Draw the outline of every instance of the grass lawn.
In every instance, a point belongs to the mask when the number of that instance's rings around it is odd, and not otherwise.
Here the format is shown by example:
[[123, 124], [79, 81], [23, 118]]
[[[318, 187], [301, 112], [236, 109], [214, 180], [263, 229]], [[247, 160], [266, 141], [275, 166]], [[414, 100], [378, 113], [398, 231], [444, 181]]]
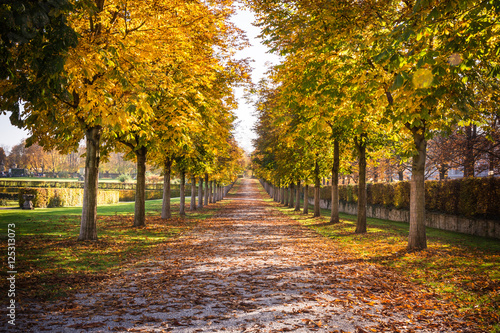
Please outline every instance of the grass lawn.
[[312, 218], [313, 208], [309, 209], [310, 214], [304, 215], [277, 204], [279, 210], [308, 227], [329, 238], [357, 259], [386, 267], [406, 276], [411, 280], [422, 285], [436, 293], [440, 298], [450, 300], [464, 316], [482, 324], [485, 329], [491, 332], [500, 332], [500, 241], [498, 240], [427, 228], [428, 250], [419, 252], [407, 252], [409, 227], [407, 223], [367, 218], [368, 232], [364, 234], [354, 234], [357, 216], [341, 214], [341, 222], [337, 224], [329, 224], [330, 210], [321, 210], [322, 218]]
[[[217, 207], [213, 206], [194, 212], [187, 211], [188, 216], [182, 219], [178, 217], [179, 198], [174, 198], [172, 202], [173, 219], [164, 221], [160, 217], [162, 200], [146, 200], [146, 228], [132, 228], [133, 220], [134, 202], [98, 206], [98, 241], [77, 242], [80, 225], [81, 207], [36, 209], [29, 211], [18, 209], [0, 209], [0, 246], [2, 265], [0, 276], [1, 281], [0, 288], [5, 291], [7, 270], [7, 229], [9, 224], [15, 224], [16, 268], [16, 287], [19, 297], [36, 297], [47, 299], [63, 296], [82, 285], [104, 279], [116, 273], [127, 265], [148, 257], [154, 256], [162, 244], [190, 229], [198, 220], [207, 218], [215, 214]], [[185, 203], [189, 208], [189, 198]], [[5, 292], [0, 298], [7, 297]]]

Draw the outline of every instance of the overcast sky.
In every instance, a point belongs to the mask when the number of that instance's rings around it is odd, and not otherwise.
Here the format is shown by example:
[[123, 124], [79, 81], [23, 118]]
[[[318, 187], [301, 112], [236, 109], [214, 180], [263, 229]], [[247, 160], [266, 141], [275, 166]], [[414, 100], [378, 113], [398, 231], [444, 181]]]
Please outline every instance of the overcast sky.
[[[260, 43], [260, 39], [257, 38], [260, 32], [259, 28], [252, 26], [254, 19], [253, 14], [247, 10], [239, 10], [238, 14], [234, 16], [233, 21], [238, 27], [246, 32], [252, 46], [239, 53], [237, 58], [250, 58], [254, 61], [250, 65], [255, 69], [252, 73], [252, 81], [256, 84], [264, 75], [271, 63], [277, 63], [278, 59], [277, 56], [267, 53], [267, 48]], [[253, 150], [251, 140], [255, 138], [255, 134], [252, 130], [256, 119], [253, 115], [254, 110], [252, 105], [247, 105], [243, 97], [244, 93], [243, 89], [237, 89], [236, 94], [239, 100], [239, 107], [236, 113], [238, 118], [235, 136], [240, 146], [248, 152]], [[15, 127], [10, 124], [9, 115], [0, 115], [0, 146], [9, 148], [20, 143], [22, 139], [29, 136], [28, 132]]]

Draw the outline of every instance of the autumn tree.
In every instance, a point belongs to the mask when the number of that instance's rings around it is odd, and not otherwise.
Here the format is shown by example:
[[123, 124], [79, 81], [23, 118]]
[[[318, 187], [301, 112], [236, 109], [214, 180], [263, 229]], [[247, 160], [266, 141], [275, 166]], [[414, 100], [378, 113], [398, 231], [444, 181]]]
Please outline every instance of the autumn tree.
[[21, 105], [27, 101], [34, 102], [43, 97], [43, 92], [65, 83], [59, 74], [63, 71], [64, 62], [68, 50], [77, 45], [77, 35], [68, 22], [68, 14], [73, 8], [67, 0], [51, 1], [5, 0], [0, 5], [0, 11], [2, 18], [0, 25], [0, 112], [12, 111], [10, 118], [13, 125], [22, 126]]
[[[498, 28], [496, 6], [489, 2], [468, 1], [451, 5], [447, 3], [428, 3], [421, 1], [388, 2], [366, 1], [355, 3], [310, 2], [297, 0], [282, 6], [275, 0], [262, 1], [250, 1], [259, 16], [264, 36], [268, 36], [267, 42], [273, 49], [282, 54], [300, 51], [304, 57], [314, 52], [318, 57], [340, 59], [336, 70], [346, 81], [343, 100], [357, 104], [356, 111], [372, 104], [371, 109], [379, 113], [380, 124], [388, 124], [387, 134], [396, 133], [402, 128], [406, 128], [409, 139], [404, 149], [413, 152], [409, 250], [418, 250], [426, 247], [425, 232], [425, 206], [424, 187], [426, 151], [426, 142], [433, 132], [460, 122], [480, 121], [481, 115], [490, 114], [492, 109], [482, 111], [471, 112], [472, 101], [489, 100], [491, 95], [487, 93], [478, 98], [473, 93], [480, 85], [483, 92], [492, 91], [496, 79], [486, 79], [499, 75], [492, 49]], [[365, 123], [371, 123], [363, 116], [359, 119]], [[485, 49], [483, 53], [477, 54], [477, 49]], [[310, 44], [314, 47], [301, 47]], [[478, 39], [466, 37], [473, 35]]]
[[222, 35], [231, 33], [231, 29], [219, 24], [231, 14], [232, 8], [225, 3], [210, 3], [165, 1], [155, 2], [132, 1], [126, 2], [97, 0], [77, 2], [69, 18], [70, 25], [80, 36], [78, 46], [69, 50], [62, 77], [66, 85], [42, 91], [43, 98], [26, 104], [23, 116], [26, 125], [33, 133], [32, 139], [49, 148], [56, 147], [66, 152], [76, 148], [81, 138], [85, 137], [87, 142], [84, 200], [79, 240], [97, 240], [96, 223], [96, 198], [99, 164], [101, 155], [105, 156], [114, 146], [124, 130], [133, 130], [139, 115], [151, 120], [155, 96], [151, 96], [148, 87], [153, 83], [163, 79], [166, 86], [169, 81], [164, 74], [152, 82], [151, 75], [157, 65], [174, 64], [179, 62], [168, 55], [182, 59], [183, 54], [189, 54], [192, 46], [203, 40], [223, 40]]

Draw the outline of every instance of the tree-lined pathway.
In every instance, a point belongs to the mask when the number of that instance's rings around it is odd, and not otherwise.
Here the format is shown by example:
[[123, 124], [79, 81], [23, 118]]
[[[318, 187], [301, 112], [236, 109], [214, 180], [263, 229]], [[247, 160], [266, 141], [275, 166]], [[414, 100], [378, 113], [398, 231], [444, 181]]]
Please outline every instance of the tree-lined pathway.
[[106, 332], [110, 331], [133, 332], [312, 332], [475, 332], [474, 327], [468, 327], [450, 314], [451, 309], [420, 287], [389, 271], [351, 258], [336, 247], [334, 243], [289, 219], [275, 209], [257, 180], [244, 179], [239, 181], [223, 202], [216, 217], [202, 222], [190, 232], [166, 245], [159, 255], [121, 275], [57, 303], [33, 304], [29, 306], [31, 313], [26, 317], [21, 315], [19, 324], [25, 331], [82, 332]]

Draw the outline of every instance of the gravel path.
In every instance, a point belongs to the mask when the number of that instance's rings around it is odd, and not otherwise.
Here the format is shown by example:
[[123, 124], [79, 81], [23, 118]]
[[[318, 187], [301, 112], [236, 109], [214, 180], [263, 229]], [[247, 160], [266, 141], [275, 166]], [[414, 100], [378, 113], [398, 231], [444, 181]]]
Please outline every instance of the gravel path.
[[161, 255], [137, 266], [118, 277], [101, 283], [93, 289], [55, 303], [31, 304], [32, 314], [20, 324], [20, 331], [81, 332], [359, 332], [471, 332], [471, 328], [460, 329], [461, 323], [441, 309], [445, 306], [404, 279], [374, 266], [354, 260], [338, 249], [332, 242], [297, 224], [272, 208], [274, 203], [267, 201], [260, 184], [254, 180], [242, 180], [221, 204], [222, 208], [216, 217], [201, 223], [189, 233], [167, 245]]

